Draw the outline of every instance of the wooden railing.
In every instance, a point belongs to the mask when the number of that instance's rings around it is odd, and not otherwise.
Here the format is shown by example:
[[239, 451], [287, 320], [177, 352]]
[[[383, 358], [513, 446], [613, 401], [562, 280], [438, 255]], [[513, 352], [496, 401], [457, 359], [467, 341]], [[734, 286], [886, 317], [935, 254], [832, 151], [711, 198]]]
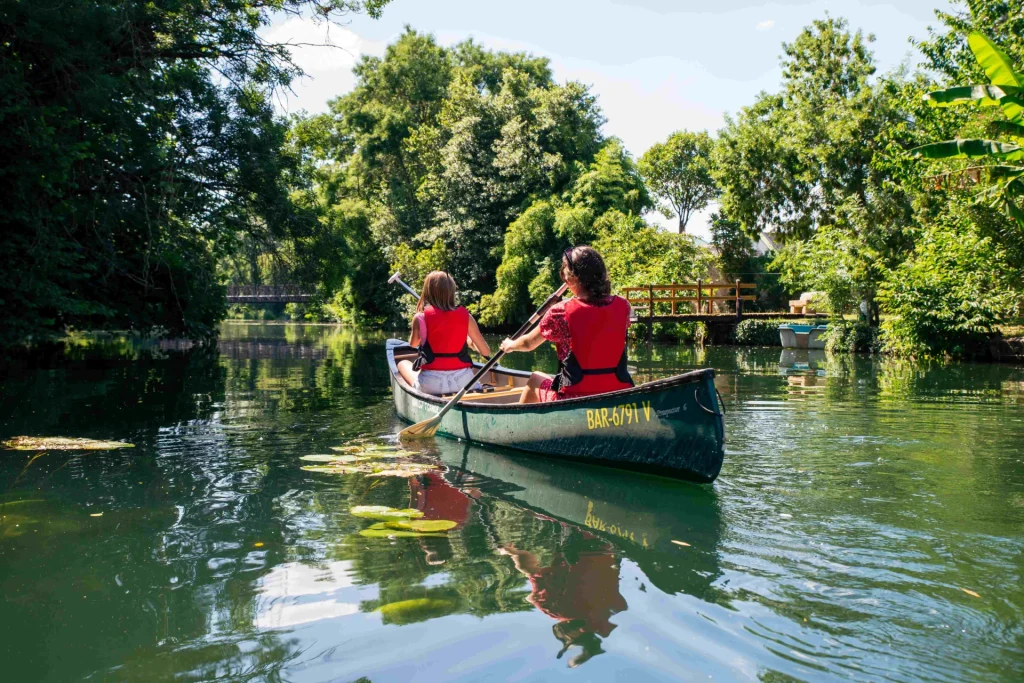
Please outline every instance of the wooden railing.
[[[704, 282], [698, 279], [697, 283], [661, 285], [649, 285], [641, 287], [628, 287], [621, 290], [623, 296], [627, 299], [639, 318], [641, 312], [645, 312], [648, 317], [669, 315], [712, 314], [712, 305], [716, 302], [735, 302], [734, 312], [738, 315], [742, 314], [743, 301], [756, 301], [756, 294], [742, 294], [743, 290], [756, 289], [755, 283], [744, 283], [738, 280], [732, 283], [724, 282]], [[725, 296], [715, 295], [715, 290], [733, 290], [733, 294]], [[687, 311], [681, 314], [678, 308], [679, 304], [687, 304]], [[658, 306], [663, 313], [656, 312], [654, 306]], [[689, 294], [685, 296], [679, 296], [681, 291]], [[691, 304], [694, 310], [688, 309]]]

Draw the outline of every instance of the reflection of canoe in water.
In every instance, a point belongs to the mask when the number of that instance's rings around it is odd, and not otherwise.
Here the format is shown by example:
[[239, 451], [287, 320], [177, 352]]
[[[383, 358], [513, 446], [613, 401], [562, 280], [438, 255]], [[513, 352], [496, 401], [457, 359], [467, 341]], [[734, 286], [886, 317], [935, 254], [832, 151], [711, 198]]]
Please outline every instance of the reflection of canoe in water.
[[610, 541], [628, 557], [637, 563], [656, 587], [667, 592], [683, 592], [706, 598], [720, 573], [717, 548], [721, 534], [720, 511], [715, 493], [709, 489], [663, 479], [574, 463], [561, 463], [488, 450], [470, 445], [439, 441], [437, 445], [441, 459], [452, 468], [445, 477], [460, 488], [477, 488], [487, 497], [497, 497], [546, 516], [571, 524]]
[[[498, 367], [485, 379], [495, 390], [469, 394], [444, 417], [438, 430], [441, 434], [564, 459], [576, 460], [703, 482], [713, 481], [720, 471], [723, 459], [724, 417], [719, 411], [713, 369], [700, 370], [621, 391], [551, 403], [522, 405], [517, 402], [530, 373]], [[414, 357], [414, 351], [401, 340], [389, 340], [386, 347], [394, 399], [398, 414], [406, 421], [417, 422], [433, 417], [447, 400], [415, 391], [397, 373], [397, 360]]]

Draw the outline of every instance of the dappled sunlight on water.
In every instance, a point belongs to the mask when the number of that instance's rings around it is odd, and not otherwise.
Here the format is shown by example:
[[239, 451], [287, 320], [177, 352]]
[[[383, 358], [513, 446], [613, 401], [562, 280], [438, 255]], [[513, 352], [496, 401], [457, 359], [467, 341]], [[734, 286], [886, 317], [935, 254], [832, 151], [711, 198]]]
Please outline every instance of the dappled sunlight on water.
[[[719, 481], [709, 487], [520, 455], [439, 438], [406, 454], [393, 438], [399, 427], [391, 404], [382, 334], [322, 326], [228, 324], [217, 348], [81, 336], [66, 354], [5, 367], [0, 390], [0, 435], [68, 436], [129, 441], [135, 449], [81, 452], [0, 452], [0, 648], [10, 680], [357, 680], [546, 679], [580, 672], [587, 680], [708, 678], [722, 679], [1003, 680], [1024, 677], [1024, 592], [1020, 575], [1024, 535], [1024, 369], [992, 365], [926, 365], [775, 349], [636, 346], [630, 351], [638, 381], [711, 365], [727, 409], [727, 456]], [[430, 466], [413, 476], [376, 476], [396, 462]], [[356, 505], [398, 509], [399, 517], [352, 513]], [[554, 370], [554, 355], [544, 350], [533, 360], [539, 369]], [[531, 368], [531, 357], [517, 353], [508, 364]]]

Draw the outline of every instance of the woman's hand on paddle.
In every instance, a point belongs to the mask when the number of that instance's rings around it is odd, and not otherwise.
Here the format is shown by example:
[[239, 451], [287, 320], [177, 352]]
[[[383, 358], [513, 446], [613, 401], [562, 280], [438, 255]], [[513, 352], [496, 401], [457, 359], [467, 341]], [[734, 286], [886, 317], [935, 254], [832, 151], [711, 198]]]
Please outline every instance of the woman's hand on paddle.
[[509, 353], [518, 350], [516, 346], [516, 340], [509, 338], [505, 338], [507, 339], [503, 340], [500, 347], [503, 353]]

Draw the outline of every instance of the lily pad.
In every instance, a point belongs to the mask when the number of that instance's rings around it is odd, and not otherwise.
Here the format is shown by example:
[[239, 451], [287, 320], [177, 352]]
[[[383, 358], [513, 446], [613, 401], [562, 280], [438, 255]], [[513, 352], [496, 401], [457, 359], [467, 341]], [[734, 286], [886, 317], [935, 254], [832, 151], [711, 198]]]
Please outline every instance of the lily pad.
[[418, 463], [383, 463], [371, 461], [365, 461], [348, 464], [332, 461], [325, 465], [303, 466], [301, 470], [329, 474], [353, 474], [360, 473], [374, 477], [394, 476], [399, 477], [409, 477], [414, 476], [437, 469], [434, 465]]
[[353, 455], [323, 454], [303, 455], [300, 460], [312, 462], [338, 463], [345, 464], [360, 462], [368, 460], [370, 458]]
[[397, 521], [407, 519], [413, 519], [423, 517], [424, 513], [419, 510], [409, 508], [405, 509], [397, 509], [385, 506], [357, 506], [350, 509], [350, 513], [354, 516], [362, 518], [386, 521]]
[[359, 535], [363, 537], [372, 538], [404, 538], [427, 537], [436, 537], [443, 538], [447, 535], [443, 533], [431, 533], [390, 529], [386, 528], [382, 529], [367, 528], [360, 531]]
[[330, 449], [337, 452], [354, 454], [362, 452], [366, 450], [366, 448], [362, 446], [331, 446]]
[[457, 526], [456, 522], [448, 520], [437, 520], [411, 519], [410, 520], [394, 521], [385, 522], [387, 527], [395, 530], [412, 531], [427, 533], [446, 531]]
[[352, 474], [366, 471], [359, 465], [351, 465], [339, 464], [337, 465], [304, 466], [300, 468], [304, 471], [331, 474]]
[[19, 436], [7, 440], [0, 443], [5, 449], [27, 451], [56, 450], [110, 450], [124, 448], [134, 448], [133, 444], [117, 441], [108, 441], [80, 438], [58, 437], [37, 437]]
[[382, 445], [377, 445], [373, 446], [331, 446], [330, 450], [342, 453], [379, 457], [392, 457], [396, 458], [403, 457], [408, 457], [414, 453], [399, 448]]
[[382, 605], [379, 609], [384, 623], [400, 625], [424, 621], [428, 619], [444, 616], [451, 613], [456, 606], [452, 601], [433, 598], [416, 598]]
[[384, 477], [382, 476], [411, 477], [438, 469], [433, 465], [418, 463], [397, 463], [380, 469], [376, 469], [369, 474], [369, 476]]

